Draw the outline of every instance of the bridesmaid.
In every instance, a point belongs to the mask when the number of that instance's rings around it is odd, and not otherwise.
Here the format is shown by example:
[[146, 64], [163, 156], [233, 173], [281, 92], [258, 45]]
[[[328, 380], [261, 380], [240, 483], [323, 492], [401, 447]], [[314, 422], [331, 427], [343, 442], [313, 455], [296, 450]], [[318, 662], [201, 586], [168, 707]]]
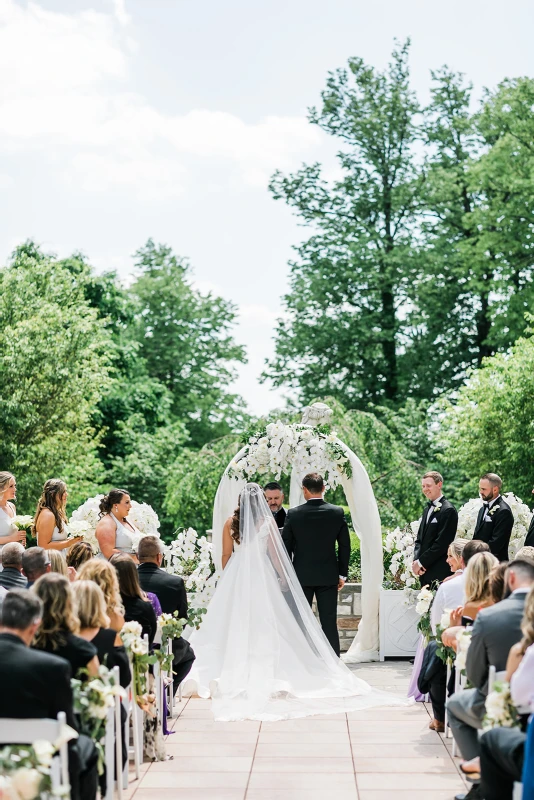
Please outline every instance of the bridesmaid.
[[0, 553], [3, 545], [15, 541], [20, 542], [25, 548], [26, 540], [26, 536], [25, 531], [18, 531], [13, 525], [11, 520], [15, 517], [16, 513], [15, 507], [12, 501], [16, 498], [16, 480], [12, 473], [8, 472], [0, 472]]
[[83, 537], [75, 537], [67, 540], [66, 516], [67, 488], [65, 483], [58, 479], [50, 479], [45, 482], [42, 493], [37, 506], [32, 531], [37, 540], [37, 545], [47, 550], [55, 550], [62, 551], [62, 555], [67, 555], [64, 551], [83, 539]]
[[134, 539], [139, 535], [139, 531], [127, 519], [131, 506], [131, 500], [128, 492], [122, 489], [112, 489], [100, 502], [100, 519], [95, 531], [102, 555], [108, 560], [116, 553], [128, 554], [138, 564], [134, 550]]

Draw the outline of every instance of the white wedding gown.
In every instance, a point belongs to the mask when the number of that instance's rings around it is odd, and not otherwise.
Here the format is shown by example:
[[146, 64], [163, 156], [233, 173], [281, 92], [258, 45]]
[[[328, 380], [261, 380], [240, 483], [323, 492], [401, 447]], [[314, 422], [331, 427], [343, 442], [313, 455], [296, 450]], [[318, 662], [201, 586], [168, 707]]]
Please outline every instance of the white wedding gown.
[[199, 630], [188, 637], [197, 658], [183, 686], [183, 694], [211, 698], [215, 720], [237, 720], [252, 719], [269, 721], [356, 710], [382, 705], [407, 705], [406, 699], [373, 688], [353, 674], [335, 654], [323, 633], [305, 598], [261, 489], [257, 484], [248, 484], [240, 495], [240, 542], [227, 564]]

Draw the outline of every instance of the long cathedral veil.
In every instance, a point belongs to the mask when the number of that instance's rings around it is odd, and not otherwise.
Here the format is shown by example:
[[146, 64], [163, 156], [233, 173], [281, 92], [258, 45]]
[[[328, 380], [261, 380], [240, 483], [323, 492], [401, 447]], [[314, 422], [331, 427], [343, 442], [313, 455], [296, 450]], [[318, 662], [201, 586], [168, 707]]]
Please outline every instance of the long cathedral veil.
[[275, 720], [360, 709], [378, 705], [405, 704], [406, 700], [373, 689], [349, 670], [334, 653], [306, 600], [262, 490], [257, 484], [246, 484], [240, 495], [239, 545], [226, 566], [201, 627], [189, 639], [198, 659], [184, 687], [184, 694], [197, 692], [200, 696], [213, 698], [213, 714], [220, 720], [256, 719]]

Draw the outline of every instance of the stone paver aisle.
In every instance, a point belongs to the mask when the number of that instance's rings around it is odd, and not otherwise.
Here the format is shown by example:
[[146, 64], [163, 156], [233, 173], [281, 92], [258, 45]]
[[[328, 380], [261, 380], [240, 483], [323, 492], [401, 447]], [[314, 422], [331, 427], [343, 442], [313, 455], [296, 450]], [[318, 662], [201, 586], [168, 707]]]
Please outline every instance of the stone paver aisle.
[[[423, 704], [407, 708], [381, 708], [365, 711], [272, 723], [243, 722], [219, 723], [213, 721], [209, 701], [192, 698], [181, 703], [173, 726], [174, 734], [167, 738], [167, 752], [175, 758], [169, 761], [143, 765], [141, 780], [131, 783], [125, 797], [137, 800], [167, 800], [185, 798], [192, 800], [328, 800], [338, 796], [341, 800], [449, 800], [465, 788], [451, 753], [452, 742], [428, 729], [429, 713]], [[411, 667], [406, 661], [355, 666], [356, 673], [374, 686], [402, 694], [406, 693]]]

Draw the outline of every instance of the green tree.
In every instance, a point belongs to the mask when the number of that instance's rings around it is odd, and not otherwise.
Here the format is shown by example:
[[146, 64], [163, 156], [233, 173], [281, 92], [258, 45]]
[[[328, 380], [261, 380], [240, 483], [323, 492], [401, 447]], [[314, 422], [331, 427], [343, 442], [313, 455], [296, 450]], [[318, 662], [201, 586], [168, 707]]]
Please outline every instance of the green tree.
[[234, 342], [230, 332], [236, 318], [236, 310], [233, 304], [209, 293], [204, 295], [192, 287], [190, 280], [190, 268], [185, 260], [173, 255], [171, 249], [163, 245], [156, 246], [151, 239], [137, 253], [136, 265], [140, 273], [131, 290], [139, 303], [136, 317], [137, 337], [148, 375], [158, 380], [171, 393], [173, 418], [184, 422], [189, 432], [189, 445], [200, 446], [213, 437], [226, 434], [236, 426], [242, 426], [245, 419], [243, 402], [238, 396], [229, 392], [227, 387], [235, 377], [234, 363], [245, 362], [245, 349]]
[[358, 58], [349, 59], [348, 69], [329, 74], [321, 108], [310, 110], [309, 121], [341, 141], [343, 150], [337, 155], [344, 177], [330, 184], [324, 178], [319, 164], [305, 166], [290, 177], [275, 173], [270, 186], [275, 199], [284, 199], [314, 232], [298, 249], [299, 260], [291, 264], [291, 289], [284, 299], [287, 315], [278, 322], [275, 358], [270, 362], [266, 374], [277, 386], [286, 383], [298, 388], [305, 402], [318, 393], [332, 395], [350, 407], [365, 407], [368, 402], [399, 403], [409, 392], [418, 393], [417, 384], [427, 384], [431, 378], [423, 371], [414, 379], [403, 367], [404, 354], [410, 347], [409, 308], [418, 267], [414, 257], [414, 221], [418, 206], [422, 175], [413, 150], [419, 134], [417, 124], [418, 104], [409, 84], [408, 43], [395, 51], [387, 71], [378, 72]]
[[95, 311], [86, 303], [82, 283], [63, 265], [44, 255], [30, 242], [16, 250], [8, 266], [0, 270], [0, 460], [4, 468], [14, 472], [18, 479], [20, 506], [23, 511], [32, 511], [45, 479], [56, 475], [66, 479], [74, 492], [71, 503], [81, 502], [104, 476], [97, 456], [95, 432], [91, 423], [92, 411], [107, 386], [109, 366], [107, 355], [109, 338]]

